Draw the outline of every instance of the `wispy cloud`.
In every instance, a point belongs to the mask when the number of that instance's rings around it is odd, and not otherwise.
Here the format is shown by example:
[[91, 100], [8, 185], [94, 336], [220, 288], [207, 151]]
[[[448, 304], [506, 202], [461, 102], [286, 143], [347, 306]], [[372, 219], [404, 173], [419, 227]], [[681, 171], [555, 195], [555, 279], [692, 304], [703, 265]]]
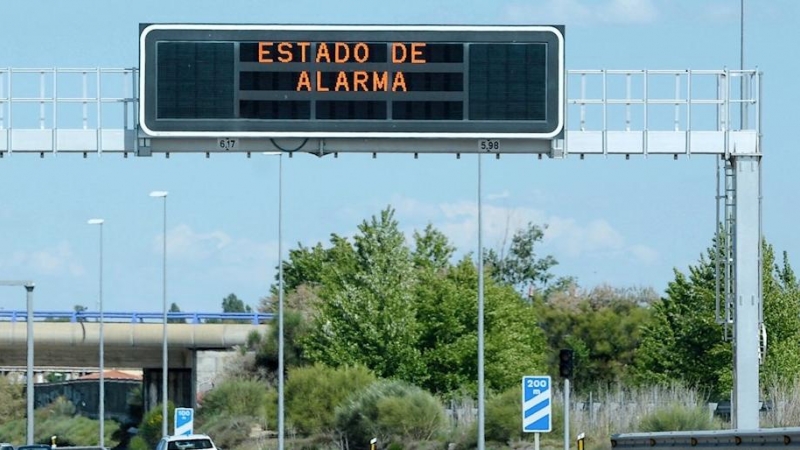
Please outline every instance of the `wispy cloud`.
[[[627, 242], [623, 234], [605, 219], [596, 219], [585, 221], [553, 215], [539, 209], [523, 206], [507, 207], [487, 202], [482, 205], [484, 246], [498, 248], [506, 244], [515, 232], [530, 223], [547, 226], [542, 244], [559, 257], [578, 258], [589, 256], [604, 256], [630, 259], [642, 264], [653, 264], [658, 258], [658, 252], [644, 244]], [[397, 209], [399, 220], [404, 225], [407, 236], [414, 228], [419, 229], [427, 223], [431, 223], [446, 235], [457, 248], [466, 252], [475, 250], [477, 235], [477, 217], [478, 211], [476, 202], [464, 201], [432, 205], [418, 200], [407, 199], [402, 209]]]
[[605, 0], [601, 1], [589, 0], [546, 0], [537, 2], [513, 3], [505, 7], [505, 16], [510, 21], [518, 23], [535, 23], [584, 24], [598, 23], [605, 24], [634, 24], [651, 23], [659, 17], [659, 12], [655, 5], [653, 0]]
[[80, 276], [85, 274], [85, 268], [77, 259], [70, 244], [66, 241], [62, 241], [54, 246], [36, 250], [28, 251], [15, 251], [9, 256], [0, 261], [0, 267], [5, 271], [22, 272], [26, 272], [34, 274], [57, 275]]
[[[175, 227], [167, 231], [167, 252], [170, 258], [186, 260], [200, 260], [205, 259], [219, 252], [232, 243], [232, 239], [229, 235], [221, 231], [215, 231], [202, 233], [196, 232], [189, 226], [183, 224]], [[163, 248], [163, 236], [159, 235], [154, 238], [153, 247], [153, 252], [161, 252]]]
[[510, 192], [507, 190], [503, 190], [502, 192], [498, 193], [489, 194], [485, 196], [486, 200], [496, 200], [508, 198], [510, 197]]
[[[257, 242], [250, 239], [232, 237], [229, 233], [221, 230], [198, 232], [187, 225], [181, 224], [167, 231], [167, 251], [169, 259], [178, 261], [185, 266], [200, 267], [210, 267], [208, 276], [232, 282], [251, 282], [258, 279], [265, 279], [271, 276], [278, 261], [277, 242]], [[153, 238], [153, 251], [160, 254], [163, 250], [163, 243], [161, 235]]]

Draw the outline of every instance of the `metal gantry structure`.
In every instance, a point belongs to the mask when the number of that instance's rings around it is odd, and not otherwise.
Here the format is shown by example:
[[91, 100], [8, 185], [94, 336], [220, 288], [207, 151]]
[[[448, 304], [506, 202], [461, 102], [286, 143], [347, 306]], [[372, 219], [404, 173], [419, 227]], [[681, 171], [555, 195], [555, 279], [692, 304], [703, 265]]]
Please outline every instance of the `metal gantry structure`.
[[721, 242], [718, 261], [717, 320], [731, 330], [734, 354], [733, 426], [738, 429], [758, 429], [759, 365], [766, 343], [762, 314], [761, 265], [761, 120], [762, 74], [756, 70], [568, 70], [566, 76], [565, 131], [553, 140], [512, 139], [488, 140], [449, 138], [378, 139], [328, 138], [289, 139], [208, 137], [196, 138], [149, 137], [138, 128], [139, 72], [136, 68], [0, 69], [0, 157], [8, 157], [16, 153], [37, 154], [42, 157], [59, 153], [96, 154], [106, 153], [143, 156], [174, 153], [243, 154], [290, 150], [320, 155], [343, 153], [407, 153], [496, 154], [529, 154], [556, 159], [571, 157], [693, 157], [707, 154], [717, 159], [718, 211], [715, 229]]

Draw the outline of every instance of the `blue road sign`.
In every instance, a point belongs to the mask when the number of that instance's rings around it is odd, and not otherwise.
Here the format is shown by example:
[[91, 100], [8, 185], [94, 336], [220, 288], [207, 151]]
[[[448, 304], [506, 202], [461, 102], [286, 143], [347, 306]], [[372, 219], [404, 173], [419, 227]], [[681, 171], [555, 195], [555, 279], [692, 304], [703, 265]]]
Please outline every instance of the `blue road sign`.
[[189, 435], [193, 434], [193, 418], [194, 412], [192, 408], [175, 408], [174, 415], [174, 435], [181, 436]]
[[522, 424], [523, 432], [550, 432], [552, 428], [551, 376], [524, 376], [522, 380]]

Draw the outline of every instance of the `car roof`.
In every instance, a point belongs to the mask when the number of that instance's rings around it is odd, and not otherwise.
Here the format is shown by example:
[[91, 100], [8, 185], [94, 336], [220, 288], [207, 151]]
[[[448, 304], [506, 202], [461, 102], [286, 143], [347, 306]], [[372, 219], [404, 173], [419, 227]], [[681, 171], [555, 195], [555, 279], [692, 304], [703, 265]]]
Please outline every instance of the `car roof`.
[[178, 435], [168, 436], [163, 438], [170, 442], [173, 441], [183, 440], [200, 439], [210, 439], [209, 435], [201, 434], [193, 434], [189, 435]]

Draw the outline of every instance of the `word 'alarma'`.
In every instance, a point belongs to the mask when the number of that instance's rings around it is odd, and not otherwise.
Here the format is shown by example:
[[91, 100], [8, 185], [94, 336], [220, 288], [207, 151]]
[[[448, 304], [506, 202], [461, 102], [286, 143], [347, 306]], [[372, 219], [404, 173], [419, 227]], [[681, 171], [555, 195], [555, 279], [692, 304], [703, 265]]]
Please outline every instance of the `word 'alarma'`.
[[[349, 63], [363, 64], [370, 62], [370, 46], [366, 43], [317, 43], [313, 52], [311, 42], [258, 42], [258, 63], [305, 63], [309, 62], [342, 64]], [[322, 69], [312, 74], [305, 70], [299, 73], [296, 84], [296, 91], [338, 92], [345, 91], [408, 91], [403, 71], [394, 71], [340, 70], [336, 75], [336, 82], [332, 85], [326, 85]], [[427, 61], [424, 55], [426, 43], [392, 43], [390, 49], [391, 64], [425, 64]]]

